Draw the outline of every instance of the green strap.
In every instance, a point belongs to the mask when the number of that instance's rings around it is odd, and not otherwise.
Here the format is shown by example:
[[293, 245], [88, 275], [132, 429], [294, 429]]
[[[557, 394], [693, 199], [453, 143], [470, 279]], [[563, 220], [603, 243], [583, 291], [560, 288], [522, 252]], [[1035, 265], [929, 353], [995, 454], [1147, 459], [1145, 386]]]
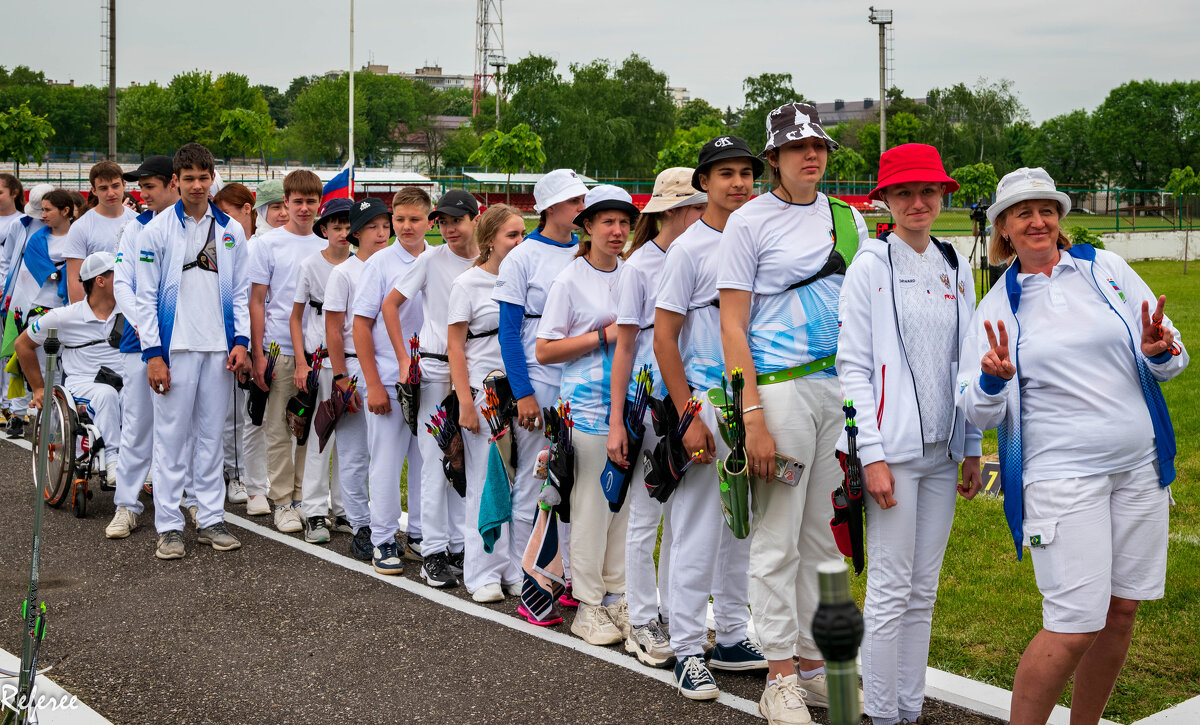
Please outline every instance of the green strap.
[[843, 258], [848, 267], [857, 252], [859, 240], [859, 232], [850, 206], [842, 200], [827, 196], [829, 202], [833, 225], [835, 249]]
[[826, 357], [801, 365], [774, 372], [757, 374], [757, 385], [768, 385], [798, 378], [834, 367], [836, 360], [836, 355], [831, 355]]

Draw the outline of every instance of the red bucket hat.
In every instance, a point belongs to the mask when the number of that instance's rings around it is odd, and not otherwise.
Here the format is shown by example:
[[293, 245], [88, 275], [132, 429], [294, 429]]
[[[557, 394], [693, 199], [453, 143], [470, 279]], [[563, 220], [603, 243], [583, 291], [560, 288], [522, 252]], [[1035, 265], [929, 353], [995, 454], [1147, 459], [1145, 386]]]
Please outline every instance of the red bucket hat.
[[886, 186], [911, 182], [925, 182], [942, 183], [946, 185], [945, 193], [952, 193], [959, 189], [959, 184], [947, 175], [938, 151], [935, 147], [926, 144], [908, 143], [889, 149], [880, 157], [879, 180], [877, 186], [867, 195], [870, 200], [880, 200], [880, 193]]

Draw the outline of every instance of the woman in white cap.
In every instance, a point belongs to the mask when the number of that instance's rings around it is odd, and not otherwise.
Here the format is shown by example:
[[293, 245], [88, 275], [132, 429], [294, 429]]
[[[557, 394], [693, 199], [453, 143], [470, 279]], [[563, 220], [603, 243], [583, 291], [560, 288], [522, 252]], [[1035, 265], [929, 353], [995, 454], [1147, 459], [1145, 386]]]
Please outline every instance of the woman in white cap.
[[625, 542], [628, 507], [612, 513], [599, 482], [607, 460], [606, 448], [611, 400], [612, 344], [616, 337], [617, 284], [622, 266], [621, 255], [638, 212], [627, 192], [615, 186], [599, 185], [587, 192], [585, 209], [573, 220], [586, 233], [574, 260], [555, 278], [549, 290], [537, 333], [536, 356], [539, 364], [562, 364], [561, 398], [573, 417], [574, 485], [570, 493], [570, 543], [574, 596], [580, 605], [570, 630], [591, 644], [604, 645], [619, 643], [628, 636], [629, 622], [625, 596]]
[[[752, 502], [750, 573], [750, 598], [756, 633], [769, 664], [767, 684], [759, 708], [771, 723], [806, 723], [811, 721], [805, 703], [826, 706], [824, 662], [810, 632], [818, 598], [817, 564], [840, 556], [829, 527], [830, 497], [841, 477], [833, 452], [844, 422], [838, 382], [833, 367], [836, 350], [838, 298], [846, 267], [868, 232], [859, 214], [840, 201], [828, 198], [817, 190], [830, 151], [837, 146], [821, 126], [815, 107], [793, 101], [772, 111], [767, 120], [768, 140], [763, 154], [770, 167], [773, 190], [749, 201], [731, 215], [724, 232], [726, 253], [718, 275], [722, 337], [726, 369], [741, 368], [745, 373], [744, 412]], [[772, 481], [777, 453], [804, 466], [797, 486]]]
[[[499, 338], [507, 378], [518, 406], [516, 438], [518, 446], [518, 463], [515, 484], [525, 490], [538, 490], [540, 483], [533, 480], [537, 456], [546, 443], [541, 428], [542, 409], [554, 405], [559, 393], [562, 365], [540, 365], [534, 353], [538, 325], [552, 280], [574, 259], [577, 242], [574, 219], [583, 209], [587, 189], [573, 170], [557, 169], [546, 174], [534, 187], [535, 209], [540, 215], [539, 228], [526, 237], [527, 244], [518, 245], [504, 260], [499, 269], [493, 297], [500, 307]], [[522, 548], [531, 535], [537, 508], [513, 510], [512, 532], [518, 547]], [[574, 600], [570, 598], [569, 559], [564, 548], [563, 560], [568, 579], [568, 589], [559, 602], [574, 607]], [[560, 526], [561, 540], [566, 541], [566, 524]]]
[[[980, 302], [972, 335], [963, 344], [963, 359], [980, 364], [967, 366], [959, 379], [968, 418], [982, 429], [997, 427], [1005, 512], [1018, 555], [1029, 545], [1043, 602], [1043, 627], [1025, 650], [1015, 676], [1011, 712], [1013, 725], [1045, 723], [1068, 680], [1073, 676], [1072, 723], [1098, 723], [1126, 657], [1138, 603], [1164, 596], [1168, 535], [1169, 484], [1175, 479], [1175, 436], [1159, 384], [1184, 371], [1189, 360], [1177, 330], [1164, 315], [1165, 296], [1156, 296], [1119, 255], [1084, 244], [1074, 245], [1061, 233], [1060, 223], [1071, 203], [1042, 168], [1022, 168], [1003, 177], [987, 214], [994, 227], [988, 252], [992, 264], [1013, 261], [1003, 278]], [[1082, 423], [1087, 433], [1071, 434]]]
[[[653, 352], [653, 334], [656, 294], [666, 254], [672, 242], [703, 215], [708, 196], [691, 186], [693, 168], [668, 168], [657, 176], [650, 199], [638, 218], [629, 249], [623, 255], [625, 262], [617, 287], [617, 338], [612, 358], [611, 387], [613, 394], [607, 445], [608, 459], [628, 471], [626, 500], [622, 502], [629, 515], [626, 549], [627, 595], [631, 628], [625, 647], [645, 664], [656, 667], [667, 666], [674, 655], [659, 617], [669, 618], [667, 577], [671, 535], [670, 516], [664, 525], [657, 576], [654, 557], [660, 523], [664, 514], [663, 504], [648, 495], [644, 486], [644, 469], [631, 447], [625, 420], [627, 399], [632, 399], [639, 384], [636, 373], [648, 364], [652, 390], [659, 398], [666, 394]], [[640, 449], [652, 451], [657, 442], [647, 409], [644, 414], [645, 436]]]
[[[893, 231], [867, 241], [846, 274], [839, 307], [840, 325], [836, 366], [844, 397], [853, 401], [857, 414], [857, 451], [863, 467], [866, 502], [867, 585], [862, 653], [865, 711], [876, 725], [918, 723], [922, 712], [932, 616], [940, 570], [954, 516], [956, 488], [965, 499], [973, 498], [980, 488], [981, 433], [954, 407], [959, 348], [970, 330], [976, 297], [970, 262], [950, 244], [931, 238], [930, 231], [941, 209], [941, 197], [960, 188], [946, 173], [936, 148], [922, 144], [906, 144], [888, 150], [881, 156], [879, 181], [868, 197], [887, 203], [896, 225]], [[843, 437], [838, 450], [848, 450]]]

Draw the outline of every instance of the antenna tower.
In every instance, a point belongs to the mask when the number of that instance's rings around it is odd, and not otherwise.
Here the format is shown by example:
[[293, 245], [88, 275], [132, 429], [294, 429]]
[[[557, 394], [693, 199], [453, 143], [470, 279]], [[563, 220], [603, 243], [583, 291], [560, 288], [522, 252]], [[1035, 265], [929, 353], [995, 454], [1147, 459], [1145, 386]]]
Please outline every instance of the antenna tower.
[[108, 89], [108, 150], [107, 157], [111, 160], [115, 159], [117, 151], [116, 136], [116, 0], [102, 0], [101, 30], [104, 41], [102, 53], [102, 68]]
[[[477, 0], [477, 16], [475, 40], [472, 117], [478, 116], [480, 108], [480, 101], [488, 89], [489, 84], [495, 81], [495, 91], [498, 99], [500, 90], [497, 75], [506, 64], [504, 53], [503, 24], [501, 0]], [[490, 72], [488, 68], [494, 68], [495, 72]]]

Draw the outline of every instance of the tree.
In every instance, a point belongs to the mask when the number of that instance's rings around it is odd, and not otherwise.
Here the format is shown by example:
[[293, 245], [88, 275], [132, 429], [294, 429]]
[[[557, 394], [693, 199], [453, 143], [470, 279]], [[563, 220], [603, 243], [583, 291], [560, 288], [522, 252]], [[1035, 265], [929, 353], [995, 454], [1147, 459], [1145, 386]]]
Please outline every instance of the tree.
[[[1189, 198], [1193, 201], [1200, 196], [1200, 180], [1190, 165], [1181, 169], [1177, 168], [1172, 170], [1165, 188], [1180, 198], [1181, 202], [1180, 215], [1182, 224], [1182, 213], [1187, 207], [1187, 202]], [[1186, 274], [1190, 239], [1190, 230], [1192, 226], [1192, 217], [1189, 213], [1189, 220], [1185, 232], [1185, 244], [1183, 268], [1183, 273]]]
[[[349, 129], [349, 104], [348, 77], [344, 75], [336, 79], [323, 79], [305, 87], [299, 94], [291, 107], [291, 119], [288, 128], [289, 152], [316, 159], [344, 161], [348, 157]], [[360, 90], [356, 87], [355, 133], [357, 148], [362, 148], [362, 141], [367, 133], [366, 110], [359, 96]]]
[[758, 76], [747, 77], [743, 82], [744, 104], [739, 113], [740, 118], [737, 127], [737, 133], [748, 142], [752, 149], [766, 145], [766, 119], [771, 110], [793, 101], [806, 102], [805, 98], [792, 87], [793, 79], [791, 73], [765, 73]]
[[1084, 110], [1077, 110], [1045, 120], [1036, 130], [1033, 141], [1025, 148], [1023, 163], [1027, 166], [1044, 168], [1058, 184], [1093, 188], [1100, 180], [1100, 167], [1096, 150], [1091, 141], [1093, 133], [1091, 116]]
[[268, 112], [277, 127], [285, 127], [290, 119], [289, 108], [289, 101], [285, 95], [280, 92], [278, 88], [270, 85], [260, 84], [255, 87], [267, 103]]
[[458, 169], [468, 165], [471, 156], [480, 145], [480, 138], [474, 131], [467, 127], [463, 127], [447, 134], [441, 153], [442, 166], [449, 169]]
[[508, 176], [506, 183], [506, 202], [508, 201], [511, 175], [524, 168], [534, 171], [540, 170], [546, 159], [541, 140], [526, 124], [519, 124], [507, 133], [496, 129], [488, 133], [482, 140], [479, 147], [468, 158], [469, 163], [497, 168]]
[[120, 93], [117, 110], [118, 140], [121, 147], [134, 149], [141, 156], [157, 153], [168, 154], [176, 147], [173, 134], [174, 108], [172, 94], [168, 89], [151, 82], [151, 84], [131, 87]]
[[677, 167], [695, 167], [698, 162], [699, 151], [708, 140], [729, 132], [723, 125], [707, 125], [690, 128], [676, 128], [670, 143], [657, 153], [657, 164], [654, 170], [656, 174], [668, 168]]
[[45, 140], [54, 135], [54, 129], [44, 116], [35, 116], [29, 109], [28, 102], [0, 114], [0, 158], [13, 160], [18, 175], [21, 163], [33, 160], [40, 166], [47, 150]]
[[836, 181], [856, 179], [867, 167], [865, 159], [854, 149], [846, 147], [840, 147], [829, 155], [826, 167], [826, 177]]
[[221, 96], [214, 87], [211, 72], [198, 70], [176, 75], [169, 85], [172, 98], [173, 110], [172, 126], [173, 132], [173, 145], [177, 146], [194, 141], [211, 148], [217, 145], [220, 134], [218, 127], [221, 105]]
[[1196, 106], [1200, 105], [1200, 81], [1163, 83], [1152, 81], [1132, 81], [1112, 90], [1093, 113], [1093, 140], [1102, 170], [1116, 183], [1127, 188], [1152, 189], [1164, 184], [1173, 168], [1182, 168], [1188, 165], [1200, 166], [1200, 118]]
[[714, 127], [725, 127], [725, 117], [721, 110], [714, 107], [702, 98], [693, 98], [678, 109], [676, 121], [676, 128], [687, 129], [703, 126]]
[[220, 122], [223, 128], [220, 140], [227, 143], [230, 148], [239, 152], [243, 157], [248, 153], [256, 153], [265, 167], [267, 164], [266, 153], [271, 141], [275, 124], [267, 113], [253, 111], [247, 108], [236, 108], [221, 112]]
[[993, 195], [999, 180], [993, 166], [989, 163], [979, 163], [957, 168], [951, 173], [951, 177], [959, 183], [959, 189], [956, 193], [967, 201], [963, 206], [968, 206], [983, 198], [990, 199]]
[[1012, 88], [1012, 81], [1005, 79], [991, 82], [981, 77], [972, 87], [959, 83], [949, 88], [931, 90], [928, 97], [927, 140], [938, 148], [948, 165], [955, 165], [991, 161], [1003, 163], [1005, 156], [1005, 142], [1004, 129], [1016, 121], [1026, 118], [1027, 112]]

